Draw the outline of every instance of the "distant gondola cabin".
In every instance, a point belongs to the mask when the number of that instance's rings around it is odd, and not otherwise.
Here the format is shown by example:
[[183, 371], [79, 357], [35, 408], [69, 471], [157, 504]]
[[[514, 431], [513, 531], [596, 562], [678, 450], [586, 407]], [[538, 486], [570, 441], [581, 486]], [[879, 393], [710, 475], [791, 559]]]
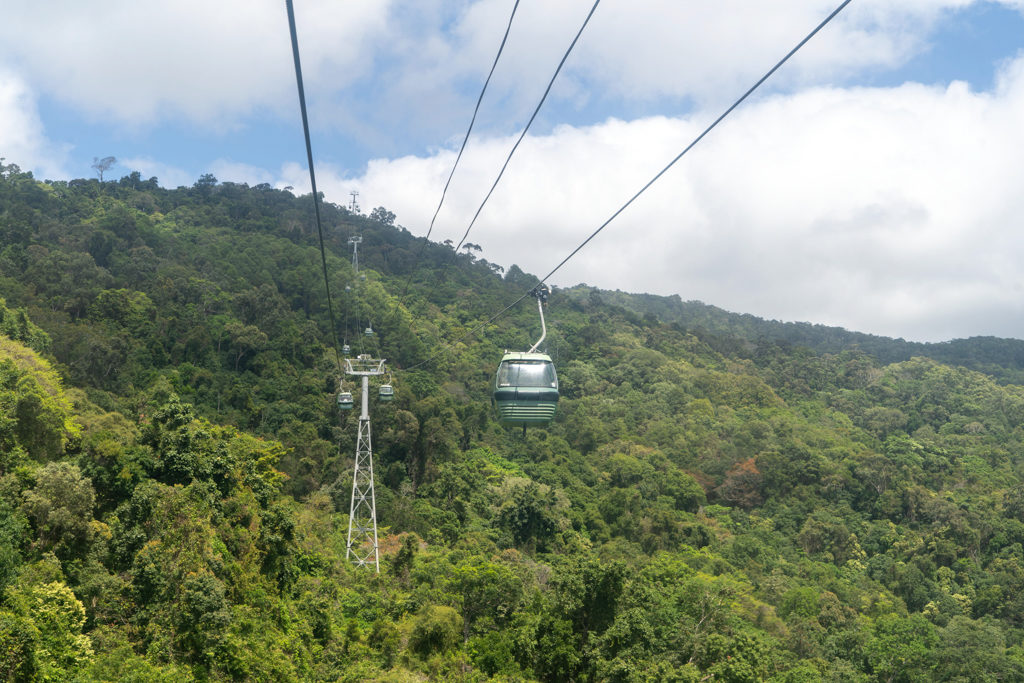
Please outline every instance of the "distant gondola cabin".
[[558, 401], [558, 383], [554, 365], [550, 357], [541, 353], [510, 352], [504, 355], [498, 369], [495, 379], [493, 398], [499, 421], [505, 424], [547, 424], [553, 419]]

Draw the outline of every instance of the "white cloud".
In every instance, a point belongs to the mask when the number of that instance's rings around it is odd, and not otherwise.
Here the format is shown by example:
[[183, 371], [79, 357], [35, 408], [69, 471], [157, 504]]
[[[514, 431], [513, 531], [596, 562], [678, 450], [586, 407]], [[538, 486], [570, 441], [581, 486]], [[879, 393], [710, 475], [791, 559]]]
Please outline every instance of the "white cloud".
[[[606, 97], [628, 102], [689, 98], [705, 104], [735, 98], [838, 6], [838, 0], [801, 0], [782, 3], [751, 2], [747, 0], [635, 0], [629, 3], [604, 3], [599, 6], [567, 65], [555, 92], [573, 98]], [[768, 87], [782, 89], [837, 81], [868, 68], [896, 68], [924, 49], [936, 22], [947, 13], [984, 3], [979, 0], [916, 0], [894, 3], [884, 0], [860, 0], [851, 4], [780, 73]], [[531, 107], [592, 3], [564, 0], [541, 3], [524, 3], [520, 6], [494, 87], [506, 97]], [[453, 61], [449, 68], [461, 73], [479, 72], [482, 64], [489, 64], [509, 10], [509, 3], [488, 0], [476, 3], [464, 14], [449, 40]], [[1006, 0], [1000, 4], [1018, 8], [1021, 3]]]
[[35, 98], [25, 82], [11, 71], [0, 68], [0, 122], [0, 157], [6, 157], [6, 163], [15, 163], [25, 170], [37, 169], [42, 178], [54, 178], [63, 177], [62, 165], [66, 156], [66, 149], [54, 145], [47, 139], [38, 113]]
[[[111, 117], [143, 127], [161, 119], [181, 117], [213, 127], [228, 128], [256, 108], [274, 109], [286, 100], [290, 115], [294, 100], [294, 75], [285, 4], [239, 0], [179, 0], [170, 4], [119, 0], [90, 4], [66, 1], [40, 3], [8, 3], [0, 27], [0, 62], [17, 62], [25, 74], [52, 96], [95, 118]], [[300, 3], [296, 16], [308, 86], [328, 82], [333, 87], [347, 83], [367, 57], [364, 46], [382, 31], [390, 2], [350, 3], [341, 11], [336, 3], [319, 0]]]
[[[771, 318], [839, 324], [852, 329], [929, 341], [984, 333], [1024, 338], [1024, 241], [1019, 229], [1024, 200], [1017, 186], [1024, 169], [1019, 112], [1024, 110], [1024, 57], [1006, 66], [995, 93], [975, 93], [959, 82], [944, 89], [910, 84], [892, 89], [820, 88], [752, 103], [718, 128], [553, 278], [561, 286], [583, 281], [599, 286], [679, 295]], [[545, 274], [678, 152], [715, 113], [703, 111], [685, 119], [656, 118], [556, 130], [551, 136], [527, 139], [469, 239], [484, 246], [484, 257], [506, 266], [514, 262], [535, 273]], [[453, 158], [447, 150], [431, 157], [372, 161], [364, 177], [345, 182], [359, 190], [365, 206], [385, 205], [414, 233], [423, 235]], [[465, 155], [433, 237], [459, 239], [512, 141], [490, 138]]]
[[[169, 4], [114, 0], [91, 4], [59, 0], [45, 3], [9, 3], [0, 26], [0, 63], [15, 64], [36, 89], [98, 121], [107, 117], [142, 128], [167, 119], [184, 119], [212, 129], [229, 130], [266, 111], [292, 117], [295, 102], [293, 67], [284, 5], [276, 2], [180, 0]], [[433, 0], [379, 0], [341, 5], [327, 0], [307, 0], [296, 7], [308, 99], [324, 104], [311, 110], [315, 121], [365, 132], [373, 127], [345, 115], [366, 99], [375, 101], [383, 119], [416, 126], [463, 116], [467, 99], [475, 96], [504, 29], [511, 3], [507, 0], [444, 3]], [[835, 7], [835, 0], [793, 0], [782, 4], [747, 0], [636, 0], [630, 3], [602, 3], [557, 85], [556, 94], [582, 102], [591, 97], [615, 98], [625, 102], [669, 97], [708, 102], [734, 96]], [[826, 82], [866, 67], [895, 66], [922, 48], [935, 20], [944, 13], [982, 0], [862, 0], [851, 5], [774, 83], [778, 86]], [[574, 0], [522, 2], [487, 107], [514, 120], [531, 107], [591, 4]], [[1009, 7], [1019, 6], [1019, 0], [1002, 0]]]

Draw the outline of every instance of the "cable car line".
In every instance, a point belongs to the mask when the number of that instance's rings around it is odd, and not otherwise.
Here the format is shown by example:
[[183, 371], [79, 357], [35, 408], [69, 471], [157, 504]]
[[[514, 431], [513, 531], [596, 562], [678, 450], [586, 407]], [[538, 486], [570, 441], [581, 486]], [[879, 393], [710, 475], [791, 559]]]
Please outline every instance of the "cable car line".
[[315, 178], [313, 157], [299, 53], [297, 33], [292, 0], [286, 0], [288, 18], [300, 108], [303, 127], [314, 206], [323, 274], [327, 297], [333, 343], [339, 374], [343, 373], [338, 341], [338, 335], [329, 281], [319, 200]]
[[659, 179], [723, 120], [729, 115], [808, 42], [837, 16], [853, 0], [844, 1], [824, 19], [793, 48], [703, 131], [673, 159], [571, 252], [564, 259], [533, 286], [514, 301], [460, 337], [444, 345], [434, 354], [425, 360], [408, 368], [410, 370], [431, 363], [456, 344], [474, 335], [481, 329], [492, 323], [532, 294], [538, 285], [542, 285], [578, 253], [606, 227]]
[[839, 6], [741, 96], [662, 169], [554, 268], [538, 282], [543, 284], [560, 269], [584, 247], [681, 159], [724, 119], [743, 102], [814, 36], [847, 6], [853, 0], [844, 0]]
[[496, 178], [475, 213], [459, 243], [454, 248], [453, 253], [443, 267], [441, 275], [434, 280], [434, 286], [431, 293], [436, 289], [437, 283], [443, 280], [448, 268], [458, 253], [458, 249], [463, 245], [478, 218], [503, 176], [513, 156], [532, 125], [551, 90], [555, 81], [601, 1], [596, 0], [572, 41], [561, 59], [536, 107], [517, 140], [508, 154]]
[[[515, 1], [508, 23], [497, 53], [479, 96], [470, 122], [456, 159], [443, 189], [439, 203], [431, 220], [428, 230], [415, 259], [413, 264], [418, 263], [429, 241], [436, 219], [443, 204], [449, 186], [466, 147], [482, 101], [507, 41], [510, 31], [520, 0]], [[404, 298], [408, 291], [415, 268], [415, 264], [407, 279], [400, 298]]]

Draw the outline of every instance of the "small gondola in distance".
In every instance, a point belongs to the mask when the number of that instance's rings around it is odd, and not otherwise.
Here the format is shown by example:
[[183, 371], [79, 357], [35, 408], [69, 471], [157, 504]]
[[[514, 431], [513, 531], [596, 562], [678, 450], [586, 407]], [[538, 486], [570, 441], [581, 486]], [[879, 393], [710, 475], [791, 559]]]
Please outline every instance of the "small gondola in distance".
[[351, 410], [354, 406], [354, 402], [352, 393], [347, 391], [339, 391], [337, 400], [339, 408], [343, 410]]

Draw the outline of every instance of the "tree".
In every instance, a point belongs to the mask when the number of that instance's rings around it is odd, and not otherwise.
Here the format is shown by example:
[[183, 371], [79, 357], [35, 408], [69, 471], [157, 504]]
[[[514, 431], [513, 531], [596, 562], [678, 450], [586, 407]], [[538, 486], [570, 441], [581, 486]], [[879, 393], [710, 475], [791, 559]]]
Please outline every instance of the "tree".
[[92, 167], [98, 175], [101, 184], [104, 180], [104, 173], [112, 167], [117, 161], [115, 157], [111, 156], [108, 156], [101, 159], [94, 157]]
[[939, 650], [935, 681], [998, 681], [1021, 680], [1024, 675], [1024, 668], [1007, 655], [1003, 633], [995, 624], [985, 621], [977, 621], [958, 615], [953, 617], [941, 634], [942, 646]]
[[760, 491], [763, 481], [763, 477], [756, 464], [753, 457], [736, 464], [727, 472], [724, 482], [714, 490], [722, 499], [730, 504], [749, 509], [757, 506], [763, 501]]
[[880, 617], [875, 625], [873, 637], [866, 644], [864, 651], [868, 664], [879, 680], [888, 683], [908, 683], [929, 679], [935, 665], [935, 649], [939, 644], [939, 638], [934, 626], [918, 613], [905, 617], [891, 614]]
[[196, 661], [200, 661], [209, 656], [229, 618], [227, 610], [223, 583], [208, 571], [200, 571], [186, 573], [180, 587], [181, 594], [177, 596], [173, 619], [179, 645]]
[[425, 659], [433, 653], [443, 652], [455, 646], [458, 642], [463, 629], [462, 619], [454, 609], [446, 606], [434, 605], [427, 605], [419, 613], [414, 621], [412, 630], [409, 637], [409, 646], [411, 650]]
[[38, 631], [30, 620], [7, 611], [0, 611], [0, 681], [36, 681], [37, 664], [35, 652], [38, 638]]
[[246, 325], [233, 321], [225, 325], [225, 330], [230, 337], [232, 346], [235, 350], [234, 369], [238, 370], [240, 361], [246, 354], [258, 352], [268, 344], [268, 336], [258, 328], [252, 325]]
[[62, 453], [67, 436], [77, 428], [69, 418], [67, 404], [60, 386], [60, 380], [45, 361], [20, 344], [8, 340], [5, 344], [0, 344], [0, 357], [10, 354], [10, 358], [0, 359], [0, 469], [18, 449], [39, 461], [53, 460]]
[[369, 215], [370, 219], [390, 226], [394, 225], [397, 216], [392, 212], [383, 207], [375, 207]]
[[773, 653], [776, 649], [773, 642], [759, 632], [752, 631], [738, 633], [732, 636], [716, 633], [709, 636], [701, 648], [697, 661], [708, 674], [708, 679], [730, 683], [752, 683], [765, 680], [772, 671], [774, 663]]
[[213, 174], [207, 173], [201, 175], [194, 184], [193, 188], [197, 194], [204, 198], [209, 197], [218, 182], [217, 178]]
[[550, 537], [557, 527], [552, 512], [555, 500], [549, 488], [546, 493], [534, 482], [530, 481], [512, 488], [509, 498], [501, 506], [498, 512], [498, 521], [501, 527], [510, 533], [512, 544], [516, 546], [530, 546], [539, 550], [545, 550]]
[[[69, 587], [63, 581], [30, 585], [21, 585], [9, 593], [9, 601], [14, 607], [18, 615], [31, 623], [30, 634], [35, 635], [35, 657], [38, 668], [38, 681], [60, 681], [72, 679], [76, 671], [93, 659], [92, 643], [89, 637], [81, 632], [86, 619], [85, 608]], [[21, 667], [25, 667], [25, 649], [29, 646], [24, 635], [19, 635], [15, 641], [19, 647]], [[5, 668], [4, 660], [0, 658], [0, 672]]]
[[461, 598], [461, 609], [464, 622], [464, 639], [468, 641], [472, 626], [480, 617], [489, 616], [497, 623], [504, 623], [512, 614], [518, 604], [522, 590], [521, 579], [506, 566], [474, 558], [455, 567], [451, 578], [452, 586]]
[[82, 552], [92, 538], [92, 513], [95, 502], [95, 495], [91, 482], [83, 476], [77, 465], [66, 462], [51, 462], [40, 470], [35, 487], [25, 492], [24, 510], [34, 523], [39, 537], [38, 543], [43, 550], [55, 550], [57, 555], [65, 558]]
[[574, 634], [571, 623], [552, 614], [545, 614], [539, 624], [534, 637], [536, 644], [536, 661], [532, 663], [534, 671], [539, 680], [553, 682], [576, 680], [576, 674], [583, 664], [583, 655], [581, 651], [579, 634]]

